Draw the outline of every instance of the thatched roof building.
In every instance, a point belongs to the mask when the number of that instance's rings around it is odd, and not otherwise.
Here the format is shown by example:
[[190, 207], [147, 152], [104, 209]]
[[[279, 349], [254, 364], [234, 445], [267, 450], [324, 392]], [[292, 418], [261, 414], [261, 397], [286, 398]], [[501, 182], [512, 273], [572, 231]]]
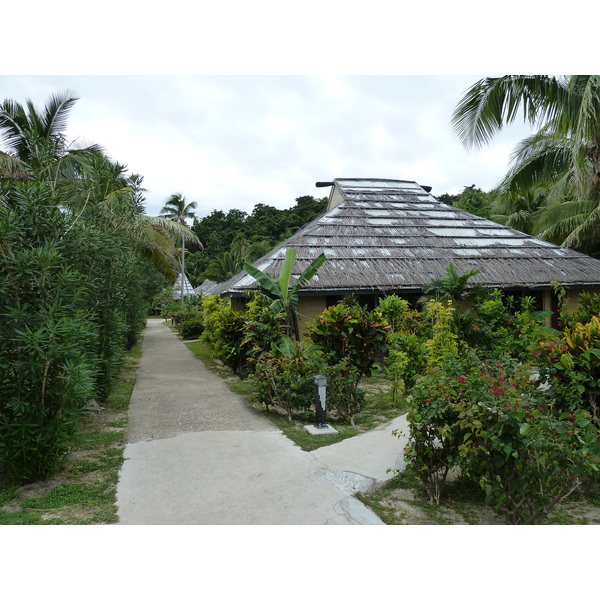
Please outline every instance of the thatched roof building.
[[183, 281], [183, 287], [184, 297], [196, 296], [197, 294], [186, 275], [179, 272], [177, 279], [173, 286], [172, 295], [173, 299], [178, 299], [181, 297], [181, 293], [182, 279]]
[[[569, 249], [560, 247], [442, 203], [429, 194], [430, 189], [411, 181], [383, 179], [336, 179], [332, 182], [316, 184], [320, 187], [332, 186], [326, 212], [253, 264], [273, 276], [278, 276], [287, 248], [292, 247], [298, 251], [293, 274], [298, 275], [323, 251], [327, 258], [317, 275], [305, 285], [301, 294], [306, 297], [326, 296], [325, 306], [349, 293], [377, 296], [393, 293], [402, 295], [419, 294], [423, 285], [443, 275], [449, 264], [454, 264], [460, 274], [478, 268], [481, 273], [469, 281], [512, 291], [542, 297], [544, 291], [551, 290], [551, 282], [558, 281], [567, 289], [600, 288], [600, 261]], [[242, 296], [246, 290], [258, 288], [256, 281], [244, 272], [212, 289], [211, 293], [224, 293], [234, 297]]]

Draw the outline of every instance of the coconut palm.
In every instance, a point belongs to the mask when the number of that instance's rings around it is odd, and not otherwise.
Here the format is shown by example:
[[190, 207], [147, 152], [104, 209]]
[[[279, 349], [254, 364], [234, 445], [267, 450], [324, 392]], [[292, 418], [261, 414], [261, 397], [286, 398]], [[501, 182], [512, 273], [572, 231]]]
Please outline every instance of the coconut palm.
[[77, 149], [68, 144], [65, 134], [68, 116], [78, 98], [67, 91], [52, 95], [42, 110], [38, 110], [30, 99], [23, 105], [10, 99], [4, 100], [0, 105], [0, 141], [5, 149], [5, 153], [0, 153], [0, 175], [13, 174], [18, 170], [22, 178], [29, 178], [44, 182], [54, 190], [57, 186], [57, 178], [64, 162], [75, 160], [91, 151], [99, 151], [99, 146], [93, 145]]
[[[179, 224], [187, 229], [186, 223], [187, 219], [193, 218], [194, 214], [193, 210], [197, 207], [197, 203], [194, 201], [188, 203], [185, 198], [181, 193], [171, 194], [161, 211], [160, 215]], [[181, 267], [182, 281], [185, 275], [185, 238], [182, 234], [181, 239]], [[183, 311], [184, 305], [184, 287], [182, 284], [181, 289], [181, 306]]]
[[[588, 203], [597, 203], [600, 196], [600, 76], [584, 75], [554, 77], [542, 75], [526, 76], [518, 75], [482, 79], [470, 88], [456, 107], [452, 118], [455, 130], [467, 148], [485, 145], [505, 126], [513, 123], [522, 108], [523, 119], [538, 131], [522, 141], [513, 154], [511, 167], [499, 186], [499, 191], [506, 194], [525, 193], [539, 187], [546, 187], [548, 203], [560, 203], [567, 199], [583, 203], [578, 207], [580, 218], [576, 229], [563, 235], [563, 245], [582, 246], [596, 230], [598, 215], [587, 208]], [[563, 230], [575, 222], [567, 220], [559, 226]], [[547, 230], [537, 231], [540, 238], [551, 235]], [[560, 218], [561, 211], [554, 211], [555, 217]]]
[[243, 263], [236, 259], [232, 252], [224, 252], [223, 254], [217, 255], [202, 274], [202, 277], [209, 280], [217, 283], [221, 283], [226, 281], [241, 271], [243, 267]]
[[497, 196], [491, 206], [491, 219], [506, 226], [511, 227], [529, 235], [533, 234], [538, 220], [545, 205], [546, 197], [546, 191], [540, 188], [525, 190], [523, 193], [507, 193]]

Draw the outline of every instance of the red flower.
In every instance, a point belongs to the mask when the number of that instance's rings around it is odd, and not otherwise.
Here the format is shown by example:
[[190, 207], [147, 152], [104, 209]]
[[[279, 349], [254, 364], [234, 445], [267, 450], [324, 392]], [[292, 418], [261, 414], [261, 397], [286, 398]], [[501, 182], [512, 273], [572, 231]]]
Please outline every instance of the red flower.
[[456, 381], [460, 383], [465, 383], [466, 381], [466, 377], [464, 376], [460, 376], [456, 378]]
[[426, 399], [425, 402], [425, 403], [429, 403], [432, 401], [430, 399]]

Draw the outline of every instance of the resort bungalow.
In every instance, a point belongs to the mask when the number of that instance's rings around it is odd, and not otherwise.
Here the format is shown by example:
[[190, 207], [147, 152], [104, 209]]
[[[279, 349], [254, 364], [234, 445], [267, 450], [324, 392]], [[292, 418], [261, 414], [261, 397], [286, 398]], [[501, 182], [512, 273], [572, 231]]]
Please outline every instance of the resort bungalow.
[[[331, 187], [326, 212], [253, 264], [272, 276], [278, 276], [287, 248], [292, 247], [298, 251], [293, 273], [298, 276], [319, 254], [324, 253], [327, 259], [314, 278], [306, 283], [300, 294], [299, 313], [302, 320], [312, 320], [327, 307], [337, 303], [344, 295], [355, 294], [371, 306], [383, 295], [396, 294], [409, 299], [418, 299], [425, 284], [444, 275], [448, 266], [453, 263], [460, 274], [479, 268], [481, 273], [468, 281], [501, 289], [509, 293], [537, 298], [539, 309], [550, 310], [557, 308], [551, 282], [560, 282], [568, 292], [569, 301], [574, 303], [582, 290], [600, 291], [600, 261], [570, 249], [560, 247], [440, 202], [430, 194], [430, 189], [409, 180], [370, 179], [336, 179], [331, 182], [317, 183], [317, 187]], [[233, 306], [242, 306], [246, 291], [259, 288], [254, 278], [243, 272], [209, 290], [209, 294], [223, 294], [231, 297]]]

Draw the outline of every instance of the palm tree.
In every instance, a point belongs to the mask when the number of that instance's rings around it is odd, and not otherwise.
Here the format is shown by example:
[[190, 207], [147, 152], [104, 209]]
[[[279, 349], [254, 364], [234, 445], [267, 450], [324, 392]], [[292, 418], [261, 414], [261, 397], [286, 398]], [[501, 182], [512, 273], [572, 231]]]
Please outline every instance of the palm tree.
[[476, 284], [469, 286], [469, 280], [480, 273], [479, 269], [468, 271], [460, 275], [454, 264], [450, 263], [446, 268], [446, 274], [441, 277], [432, 280], [421, 289], [426, 296], [435, 296], [436, 300], [450, 300], [456, 307], [463, 300], [485, 293], [486, 289], [482, 284]]
[[[522, 194], [540, 187], [546, 188], [548, 202], [556, 204], [568, 199], [581, 202], [577, 230], [572, 230], [563, 236], [563, 245], [581, 247], [596, 230], [595, 226], [599, 219], [598, 211], [588, 211], [588, 203], [598, 205], [600, 194], [600, 76], [586, 75], [553, 77], [542, 75], [527, 76], [509, 75], [495, 78], [484, 78], [470, 88], [456, 107], [452, 119], [456, 133], [467, 147], [481, 146], [487, 143], [506, 125], [513, 123], [521, 108], [524, 120], [538, 131], [522, 141], [513, 154], [511, 167], [499, 186], [499, 192], [506, 194]], [[539, 238], [552, 235], [546, 230], [538, 231]], [[568, 220], [561, 224], [563, 230], [574, 223]]]
[[545, 205], [546, 197], [546, 191], [540, 188], [525, 190], [523, 193], [508, 193], [500, 195], [492, 202], [491, 209], [491, 219], [506, 226], [511, 227], [529, 235], [533, 235], [536, 225]]
[[[176, 236], [199, 245], [199, 240], [185, 225], [160, 217], [151, 217], [144, 214], [142, 179], [140, 175], [127, 175], [125, 166], [110, 160], [97, 144], [77, 149], [68, 144], [65, 135], [68, 116], [78, 98], [68, 92], [52, 95], [43, 109], [38, 110], [29, 99], [24, 106], [8, 98], [0, 104], [0, 141], [6, 151], [0, 151], [0, 177], [9, 180], [32, 180], [44, 183], [52, 189], [55, 201], [74, 217], [73, 224], [80, 219], [95, 227], [114, 231], [128, 238], [137, 252], [148, 259], [170, 279], [174, 279], [178, 269], [173, 241]], [[0, 198], [0, 203], [9, 203], [8, 198]]]
[[67, 92], [52, 95], [42, 110], [38, 110], [29, 99], [24, 106], [10, 99], [4, 100], [0, 105], [0, 140], [6, 149], [6, 153], [0, 153], [0, 175], [14, 174], [17, 167], [22, 176], [44, 182], [55, 191], [60, 170], [65, 161], [75, 160], [91, 151], [99, 151], [99, 146], [93, 145], [78, 149], [70, 148], [65, 136], [68, 116], [78, 98]]
[[243, 263], [236, 259], [232, 252], [224, 252], [223, 254], [217, 255], [202, 274], [205, 279], [218, 283], [221, 283], [226, 281], [241, 271], [243, 267]]
[[[187, 203], [185, 197], [179, 193], [171, 195], [165, 204], [160, 214], [169, 220], [174, 221], [187, 228], [186, 223], [187, 219], [193, 218], [194, 214], [193, 210], [197, 207], [197, 203], [194, 201]], [[182, 234], [181, 239], [181, 276], [182, 280], [181, 291], [181, 308], [184, 309], [184, 288], [183, 283], [185, 279], [185, 238]]]

